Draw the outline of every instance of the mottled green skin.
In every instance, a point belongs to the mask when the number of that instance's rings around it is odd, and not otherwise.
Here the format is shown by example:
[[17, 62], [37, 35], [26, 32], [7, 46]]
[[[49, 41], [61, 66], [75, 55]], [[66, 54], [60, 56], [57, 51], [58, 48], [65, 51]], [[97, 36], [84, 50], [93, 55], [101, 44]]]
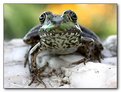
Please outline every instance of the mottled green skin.
[[50, 52], [48, 53], [55, 54], [67, 54], [75, 52], [79, 46], [81, 37], [81, 30], [78, 25], [69, 19], [67, 18], [69, 17], [58, 15], [53, 15], [53, 18], [52, 16], [50, 20], [47, 16], [47, 19], [46, 20], [43, 24], [39, 30], [39, 35], [41, 40], [40, 41], [41, 46], [41, 50], [46, 50]]
[[[55, 15], [48, 12], [43, 13], [40, 18], [41, 20], [41, 24], [31, 29], [30, 32], [27, 33], [23, 40], [24, 40], [24, 42], [31, 45], [32, 47], [28, 53], [29, 53], [29, 67], [33, 78], [36, 76], [40, 77], [40, 72], [42, 72], [41, 68], [36, 65], [38, 64], [36, 61], [36, 56], [43, 51], [48, 51], [49, 54], [68, 54], [73, 53], [78, 50], [81, 54], [85, 55], [86, 59], [85, 57], [84, 60], [87, 59], [99, 60], [100, 63], [101, 53], [102, 49], [103, 51], [103, 47], [98, 37], [92, 32], [84, 27], [79, 25], [77, 22], [77, 17], [75, 13], [73, 11], [69, 10], [67, 11], [65, 11], [64, 14], [60, 15]], [[45, 67], [44, 65], [43, 67]]]

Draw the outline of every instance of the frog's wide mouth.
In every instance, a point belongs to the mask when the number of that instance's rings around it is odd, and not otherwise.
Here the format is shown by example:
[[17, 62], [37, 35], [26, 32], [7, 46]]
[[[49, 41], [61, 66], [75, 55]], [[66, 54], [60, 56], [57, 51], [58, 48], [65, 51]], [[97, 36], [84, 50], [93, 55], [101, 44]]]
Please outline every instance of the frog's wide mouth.
[[75, 24], [72, 22], [65, 22], [67, 23], [63, 23], [57, 24], [59, 23], [55, 24], [52, 23], [43, 25], [42, 26], [39, 31], [40, 36], [41, 35], [46, 34], [52, 33], [50, 34], [54, 34], [61, 33], [59, 34], [64, 33], [70, 33], [74, 32], [72, 33], [78, 32], [82, 31], [81, 30], [79, 26], [80, 25]]
[[81, 31], [82, 30], [76, 27], [74, 27], [67, 29], [63, 29], [63, 30], [58, 28], [52, 29], [48, 30], [50, 31], [44, 30], [40, 32], [39, 30], [40, 33], [38, 34], [42, 37], [49, 36], [53, 36], [57, 34], [60, 34], [57, 36], [65, 35], [66, 34], [71, 35], [72, 33], [76, 35], [79, 34], [80, 34]]
[[40, 28], [39, 33], [40, 36], [46, 36], [49, 35], [47, 36], [52, 35], [54, 36], [54, 34], [60, 34], [60, 36], [66, 34], [66, 33], [70, 34], [73, 33], [77, 34], [81, 32], [81, 30], [79, 26], [74, 24], [70, 22], [68, 23], [63, 23], [59, 25], [60, 26], [49, 24], [51, 25], [44, 25]]

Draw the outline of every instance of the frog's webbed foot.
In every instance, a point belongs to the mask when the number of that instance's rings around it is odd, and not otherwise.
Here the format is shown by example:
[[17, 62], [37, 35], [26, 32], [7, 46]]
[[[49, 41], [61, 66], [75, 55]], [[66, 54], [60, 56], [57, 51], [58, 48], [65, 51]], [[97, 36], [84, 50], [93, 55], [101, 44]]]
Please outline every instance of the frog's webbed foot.
[[46, 84], [42, 81], [41, 77], [41, 73], [44, 71], [40, 69], [37, 69], [31, 73], [32, 80], [31, 81], [28, 85], [30, 86], [30, 85], [36, 81], [39, 83], [38, 86], [41, 82], [43, 84], [46, 89]]
[[44, 72], [45, 68], [49, 65], [47, 64], [42, 67], [43, 68], [38, 69], [36, 68], [35, 70], [31, 71], [31, 75], [32, 79], [30, 83], [28, 84], [29, 86], [36, 81], [39, 83], [38, 86], [41, 82], [43, 84], [46, 89], [46, 84], [42, 81], [41, 76], [42, 78], [41, 74]]

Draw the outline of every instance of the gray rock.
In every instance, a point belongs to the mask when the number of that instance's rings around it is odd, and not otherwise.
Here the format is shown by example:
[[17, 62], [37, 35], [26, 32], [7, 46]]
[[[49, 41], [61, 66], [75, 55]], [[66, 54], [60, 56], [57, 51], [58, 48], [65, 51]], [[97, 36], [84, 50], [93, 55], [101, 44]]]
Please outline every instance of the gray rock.
[[[41, 65], [37, 67], [42, 67], [42, 63], [44, 62], [44, 63], [48, 62], [49, 63], [49, 67], [47, 67], [46, 71], [48, 74], [48, 71], [52, 69], [56, 69], [57, 70], [56, 74], [54, 74], [50, 77], [43, 77], [43, 81], [49, 89], [50, 88], [117, 88], [117, 57], [114, 57], [104, 58], [104, 60], [102, 60], [102, 63], [94, 62], [91, 61], [87, 63], [85, 65], [82, 63], [78, 65], [76, 65], [70, 66], [71, 63], [79, 60], [83, 58], [81, 55], [72, 54], [70, 55], [66, 55], [57, 57], [45, 56], [41, 58], [42, 60], [42, 62], [39, 61], [40, 59], [39, 55], [37, 60], [39, 64]], [[28, 67], [24, 68], [25, 55], [30, 47], [25, 44], [24, 44], [22, 40], [20, 39], [15, 39], [9, 42], [4, 42], [4, 88], [44, 88], [43, 84], [38, 85], [37, 83], [34, 83], [30, 86], [28, 86], [31, 80], [29, 71]]]
[[103, 52], [104, 56], [109, 57], [115, 56], [113, 57], [117, 56], [117, 47], [118, 49], [117, 41], [117, 36], [116, 35], [113, 35], [109, 36], [103, 43], [103, 47], [104, 45], [105, 49]]

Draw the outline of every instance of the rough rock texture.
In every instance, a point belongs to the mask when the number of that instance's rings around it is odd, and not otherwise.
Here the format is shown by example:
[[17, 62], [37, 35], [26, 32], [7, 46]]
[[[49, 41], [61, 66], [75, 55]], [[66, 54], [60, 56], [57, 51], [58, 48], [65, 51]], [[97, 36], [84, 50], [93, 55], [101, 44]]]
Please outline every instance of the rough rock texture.
[[[117, 88], [117, 37], [115, 36], [111, 36], [104, 41], [105, 51], [104, 49], [103, 54], [105, 57], [102, 61], [102, 63], [94, 62], [91, 61], [86, 63], [86, 65], [83, 64], [83, 63], [76, 65], [71, 65], [71, 63], [79, 60], [84, 57], [81, 57], [83, 56], [73, 53], [75, 54], [70, 55], [54, 57], [48, 56], [44, 56], [41, 58], [42, 62], [39, 62], [39, 59], [40, 61], [39, 55], [37, 59], [40, 64], [40, 68], [42, 65], [42, 64], [47, 62], [49, 63], [49, 67], [47, 67], [46, 72], [52, 68], [57, 70], [56, 74], [52, 74], [52, 76], [50, 77], [45, 77], [43, 78], [43, 82], [46, 84], [47, 88]], [[28, 67], [24, 68], [25, 55], [29, 48], [29, 46], [25, 45], [21, 39], [15, 39], [8, 42], [4, 42], [4, 88], [44, 88], [44, 85], [42, 84], [34, 83], [30, 86], [27, 85], [30, 83], [31, 79]]]

